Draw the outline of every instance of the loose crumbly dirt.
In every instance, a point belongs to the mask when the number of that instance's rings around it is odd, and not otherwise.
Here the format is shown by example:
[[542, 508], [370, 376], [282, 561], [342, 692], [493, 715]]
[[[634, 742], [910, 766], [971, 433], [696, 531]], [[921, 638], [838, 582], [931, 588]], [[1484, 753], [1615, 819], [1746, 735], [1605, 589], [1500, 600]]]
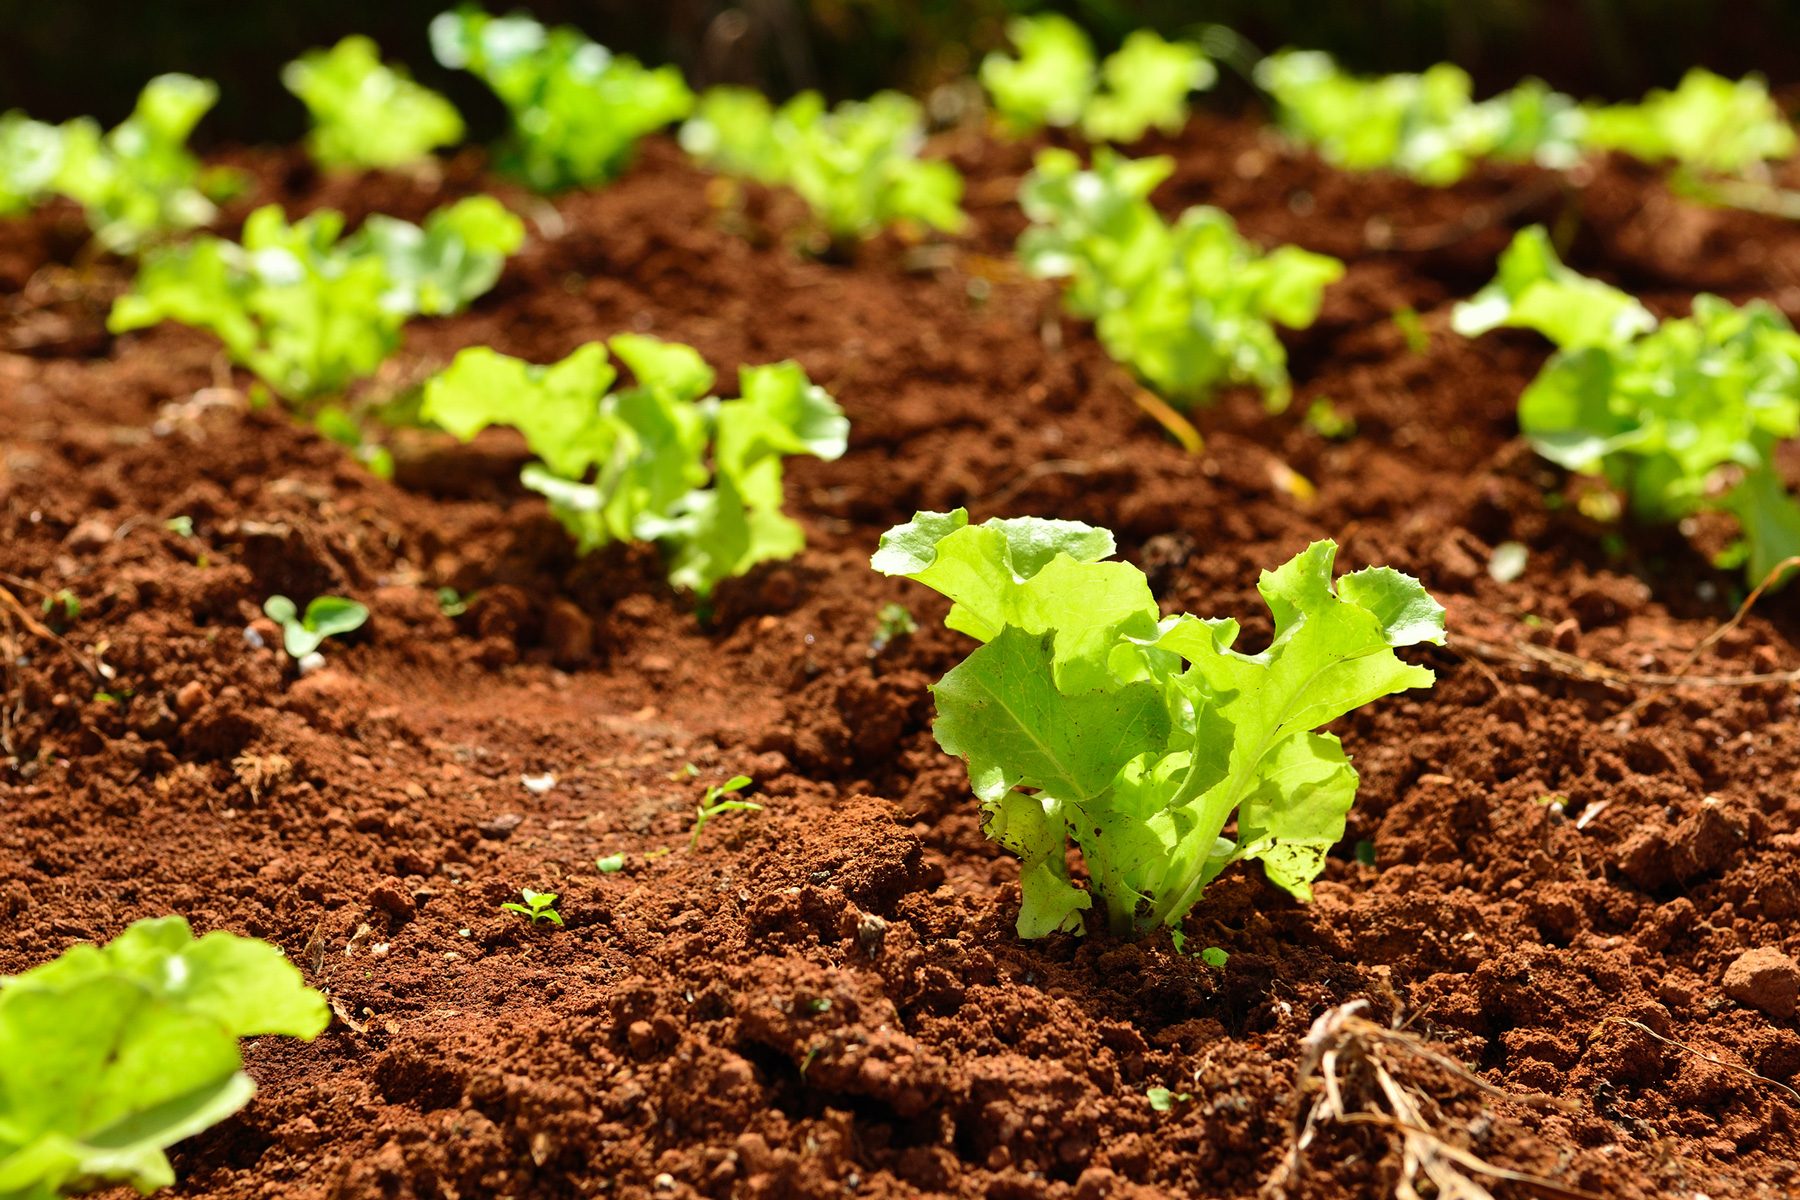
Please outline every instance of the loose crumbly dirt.
[[[1494, 1163], [1603, 1197], [1777, 1198], [1800, 1190], [1800, 1103], [1772, 1083], [1800, 1083], [1800, 1028], [1727, 995], [1726, 969], [1753, 948], [1800, 955], [1800, 691], [1788, 683], [1661, 689], [1621, 678], [1671, 670], [1731, 613], [1742, 582], [1707, 565], [1730, 529], [1625, 530], [1583, 516], [1581, 489], [1521, 444], [1512, 409], [1547, 350], [1528, 334], [1459, 339], [1448, 306], [1484, 281], [1513, 227], [1542, 220], [1574, 231], [1572, 262], [1680, 313], [1699, 289], [1800, 310], [1800, 226], [1685, 204], [1641, 168], [1604, 163], [1580, 180], [1489, 169], [1446, 191], [1332, 172], [1248, 124], [1201, 116], [1167, 149], [1180, 165], [1158, 202], [1221, 204], [1259, 241], [1291, 241], [1349, 261], [1316, 327], [1290, 337], [1297, 404], [1272, 417], [1248, 394], [1196, 413], [1206, 452], [1189, 456], [1145, 416], [1089, 331], [1009, 262], [1027, 148], [953, 134], [943, 146], [969, 174], [974, 231], [948, 246], [874, 242], [845, 264], [796, 255], [791, 201], [712, 186], [661, 142], [616, 186], [542, 203], [500, 187], [536, 231], [495, 290], [464, 317], [419, 323], [366, 394], [396, 394], [472, 343], [544, 361], [624, 329], [691, 342], [720, 370], [792, 356], [842, 401], [854, 424], [844, 459], [791, 466], [789, 496], [808, 550], [721, 588], [709, 623], [666, 588], [654, 550], [618, 547], [580, 562], [539, 501], [517, 487], [518, 442], [396, 432], [393, 485], [277, 411], [252, 409], [207, 336], [171, 327], [112, 340], [102, 319], [124, 269], [81, 260], [78, 216], [59, 209], [0, 227], [0, 631], [6, 652], [0, 700], [0, 972], [165, 911], [278, 942], [331, 997], [339, 1019], [312, 1045], [265, 1038], [247, 1050], [259, 1098], [175, 1155], [183, 1197], [283, 1197], [1253, 1197], [1289, 1151], [1300, 1040], [1320, 1011], [1358, 997], [1500, 1088], [1562, 1097], [1567, 1110], [1494, 1100], [1446, 1072], [1414, 1079], [1453, 1138]], [[1435, 690], [1385, 700], [1337, 725], [1363, 776], [1358, 806], [1309, 907], [1236, 870], [1210, 889], [1186, 938], [1230, 953], [1219, 971], [1155, 938], [1018, 940], [1016, 863], [983, 839], [961, 769], [931, 742], [928, 684], [967, 651], [933, 596], [867, 570], [878, 535], [918, 507], [1104, 523], [1172, 611], [1239, 616], [1267, 636], [1254, 577], [1318, 536], [1336, 537], [1343, 567], [1387, 562], [1421, 577], [1451, 612]], [[293, 154], [252, 153], [256, 198], [412, 216], [488, 182], [467, 155], [435, 179], [318, 180]], [[1296, 1200], [1382, 1195], [1396, 1171], [1389, 1130], [1322, 1127], [1287, 1186]], [[296, 679], [258, 608], [273, 593], [352, 595], [374, 614], [314, 675]], [[1800, 667], [1795, 597], [1778, 594], [1696, 662], [1695, 677]], [[743, 771], [764, 811], [724, 815], [687, 848], [698, 792]], [[567, 929], [533, 929], [498, 908], [522, 886], [558, 891]], [[873, 654], [877, 610], [905, 602], [922, 629]], [[1301, 416], [1320, 397], [1357, 424], [1353, 438], [1326, 441]], [[1501, 541], [1529, 548], [1523, 577], [1496, 583], [1487, 563]], [[1415, 349], [1392, 315], [1415, 309], [1429, 341]], [[439, 611], [441, 586], [476, 595], [457, 618]], [[39, 608], [64, 588], [81, 602], [73, 621]]]

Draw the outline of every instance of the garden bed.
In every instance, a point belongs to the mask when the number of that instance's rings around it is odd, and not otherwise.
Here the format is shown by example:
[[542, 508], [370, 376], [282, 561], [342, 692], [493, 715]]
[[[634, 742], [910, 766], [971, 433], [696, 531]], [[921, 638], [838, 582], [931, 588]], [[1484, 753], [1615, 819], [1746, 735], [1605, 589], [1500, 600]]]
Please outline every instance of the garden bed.
[[[1219, 204], [1258, 242], [1292, 242], [1348, 262], [1315, 327], [1288, 337], [1298, 400], [1277, 417], [1246, 393], [1194, 414], [1206, 449], [1187, 454], [1135, 405], [1130, 380], [1010, 257], [1028, 148], [957, 133], [945, 144], [968, 176], [972, 232], [947, 246], [871, 242], [850, 263], [807, 260], [783, 243], [795, 213], [761, 191], [734, 205], [663, 139], [616, 185], [540, 203], [496, 183], [534, 229], [495, 290], [462, 316], [415, 324], [370, 391], [397, 391], [476, 343], [541, 362], [622, 330], [690, 342], [720, 371], [792, 356], [846, 408], [851, 450], [837, 463], [791, 463], [788, 508], [808, 532], [803, 554], [720, 586], [708, 622], [667, 588], [654, 549], [616, 547], [584, 560], [516, 476], [523, 445], [493, 433], [467, 447], [408, 431], [391, 485], [277, 410], [252, 408], [207, 336], [173, 326], [111, 340], [103, 315], [128, 276], [109, 262], [73, 267], [80, 216], [56, 207], [0, 227], [0, 581], [8, 590], [0, 784], [0, 971], [15, 971], [160, 912], [274, 940], [330, 995], [338, 1020], [312, 1045], [266, 1039], [246, 1051], [262, 1092], [244, 1113], [177, 1151], [178, 1195], [215, 1197], [906, 1196], [1077, 1197], [1254, 1196], [1290, 1153], [1302, 1041], [1319, 1013], [1358, 997], [1501, 1089], [1559, 1097], [1561, 1108], [1496, 1098], [1438, 1065], [1411, 1078], [1476, 1154], [1604, 1197], [1767, 1197], [1800, 1188], [1796, 1023], [1726, 995], [1725, 969], [1750, 948], [1800, 949], [1800, 693], [1792, 682], [1661, 685], [1654, 676], [1732, 677], [1800, 667], [1793, 595], [1773, 596], [1688, 666], [1689, 652], [1731, 616], [1741, 580], [1707, 563], [1730, 529], [1622, 530], [1583, 515], [1580, 489], [1516, 437], [1515, 402], [1549, 351], [1523, 332], [1467, 341], [1449, 331], [1449, 305], [1482, 285], [1515, 227], [1574, 223], [1572, 263], [1677, 314], [1700, 289], [1800, 312], [1800, 226], [1682, 203], [1645, 168], [1604, 162], [1580, 178], [1487, 167], [1449, 190], [1333, 172], [1248, 123], [1200, 115], [1166, 149], [1179, 163], [1160, 205]], [[1330, 535], [1346, 568], [1381, 562], [1417, 575], [1449, 609], [1450, 644], [1419, 655], [1440, 681], [1337, 724], [1364, 781], [1344, 839], [1308, 907], [1234, 868], [1188, 920], [1188, 942], [1227, 951], [1222, 970], [1154, 939], [1017, 938], [1017, 862], [983, 837], [963, 767], [931, 741], [929, 685], [967, 651], [934, 595], [868, 569], [878, 535], [916, 510], [956, 507], [1107, 525], [1171, 611], [1246, 618], [1247, 641], [1268, 636], [1255, 573]], [[437, 180], [319, 180], [296, 154], [251, 153], [254, 200], [412, 218], [490, 182], [466, 155]], [[1390, 1128], [1323, 1126], [1284, 1185], [1292, 1197], [1370, 1196], [1391, 1180]], [[373, 617], [315, 673], [294, 679], [261, 601], [327, 592], [359, 598]], [[721, 816], [688, 846], [702, 788], [744, 772], [764, 811]], [[558, 892], [566, 929], [533, 928], [498, 908], [523, 886]], [[907, 603], [921, 631], [873, 651], [878, 610]], [[1302, 419], [1322, 397], [1357, 429], [1334, 442]], [[1492, 548], [1516, 540], [1530, 553], [1517, 580], [1490, 576]], [[81, 607], [59, 636], [38, 602], [67, 588]], [[435, 592], [476, 594], [451, 618]], [[1423, 346], [1392, 315], [1418, 312]]]

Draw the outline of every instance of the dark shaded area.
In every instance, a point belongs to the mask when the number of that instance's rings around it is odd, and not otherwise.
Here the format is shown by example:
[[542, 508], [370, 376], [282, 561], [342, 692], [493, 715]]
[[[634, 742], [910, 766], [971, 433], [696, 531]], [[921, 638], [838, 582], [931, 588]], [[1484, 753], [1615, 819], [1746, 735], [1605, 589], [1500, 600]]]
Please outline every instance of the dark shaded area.
[[[1263, 49], [1296, 44], [1330, 49], [1361, 70], [1403, 70], [1449, 59], [1470, 68], [1484, 89], [1499, 89], [1531, 73], [1575, 94], [1632, 97], [1698, 63], [1731, 75], [1760, 70], [1778, 84], [1800, 80], [1800, 8], [1777, 0], [1484, 0], [1362, 0], [1348, 5], [1302, 0], [1065, 0], [1053, 6], [1079, 17], [1106, 47], [1140, 25], [1190, 35], [1209, 23], [1228, 24]], [[47, 120], [91, 113], [112, 122], [125, 114], [143, 81], [161, 71], [182, 70], [218, 80], [226, 98], [202, 129], [203, 140], [288, 141], [303, 132], [303, 110], [279, 83], [280, 66], [303, 51], [354, 32], [366, 33], [457, 102], [480, 137], [498, 127], [499, 109], [476, 80], [437, 67], [427, 45], [426, 26], [446, 0], [309, 0], [305, 3], [168, 0], [142, 6], [110, 0], [0, 0], [0, 109], [18, 107]], [[676, 61], [696, 84], [741, 81], [779, 93], [816, 85], [835, 96], [862, 95], [884, 85], [919, 90], [969, 71], [982, 53], [1002, 41], [1004, 17], [1014, 10], [1048, 7], [1028, 0], [532, 0], [490, 7], [528, 10], [546, 21], [575, 23], [603, 43], [655, 62]]]

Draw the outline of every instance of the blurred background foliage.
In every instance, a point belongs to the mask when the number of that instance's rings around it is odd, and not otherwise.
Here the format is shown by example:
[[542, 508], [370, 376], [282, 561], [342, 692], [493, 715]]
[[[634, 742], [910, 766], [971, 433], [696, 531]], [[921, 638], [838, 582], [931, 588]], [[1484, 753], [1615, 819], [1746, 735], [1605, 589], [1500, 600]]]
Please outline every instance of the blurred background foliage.
[[[814, 86], [839, 99], [893, 85], [917, 93], [971, 71], [985, 51], [1001, 44], [1010, 13], [1057, 8], [1089, 27], [1103, 52], [1139, 26], [1190, 37], [1207, 25], [1226, 24], [1264, 51], [1286, 46], [1327, 49], [1358, 71], [1398, 71], [1451, 60], [1470, 70], [1482, 95], [1533, 74], [1584, 97], [1635, 98], [1650, 86], [1671, 85], [1688, 66], [1703, 65], [1730, 76], [1760, 70], [1779, 88], [1800, 79], [1800, 2], [1775, 0], [1055, 0], [491, 0], [493, 12], [525, 10], [549, 23], [573, 23], [604, 44], [652, 62], [676, 62], [696, 85], [744, 82], [778, 95]], [[386, 56], [407, 62], [421, 80], [450, 94], [480, 138], [500, 127], [500, 109], [477, 81], [436, 66], [427, 48], [426, 25], [448, 0], [234, 0], [0, 0], [0, 110], [17, 107], [48, 121], [89, 113], [111, 123], [125, 115], [142, 83], [157, 72], [179, 70], [216, 79], [224, 89], [221, 107], [202, 125], [202, 141], [288, 141], [303, 133], [303, 109], [279, 84], [279, 67], [305, 50], [356, 31], [376, 38]]]

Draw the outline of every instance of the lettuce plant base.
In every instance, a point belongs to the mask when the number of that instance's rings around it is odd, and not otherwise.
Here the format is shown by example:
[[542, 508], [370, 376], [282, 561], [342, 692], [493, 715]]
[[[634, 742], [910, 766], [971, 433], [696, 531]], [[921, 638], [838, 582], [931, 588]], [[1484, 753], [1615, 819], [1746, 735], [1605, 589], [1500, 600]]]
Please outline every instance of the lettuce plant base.
[[[1289, 1144], [1298, 1045], [1320, 1010], [1362, 996], [1498, 1086], [1568, 1098], [1570, 1113], [1492, 1101], [1441, 1073], [1412, 1079], [1482, 1157], [1607, 1197], [1766, 1198], [1800, 1189], [1800, 1107], [1778, 1090], [1605, 1019], [1618, 1016], [1784, 1083], [1800, 1084], [1800, 1030], [1725, 993], [1725, 969], [1752, 947], [1800, 952], [1800, 720], [1793, 686], [1681, 687], [1616, 720], [1644, 690], [1476, 656], [1472, 643], [1545, 646], [1627, 672], [1670, 670], [1729, 613], [1732, 576], [1705, 563], [1729, 530], [1631, 532], [1617, 558], [1568, 485], [1517, 440], [1511, 409], [1547, 351], [1524, 334], [1466, 343], [1448, 332], [1448, 304], [1481, 284], [1514, 226], [1576, 213], [1575, 267], [1613, 277], [1665, 312], [1702, 287], [1800, 309], [1800, 226], [1683, 205], [1642, 173], [1611, 164], [1577, 187], [1529, 170], [1484, 172], [1445, 192], [1341, 175], [1282, 151], [1253, 126], [1199, 116], [1180, 140], [1164, 204], [1219, 203], [1256, 239], [1293, 241], [1351, 264], [1315, 328], [1291, 337], [1297, 404], [1273, 419], [1247, 394], [1197, 414], [1205, 455], [1168, 443], [1082, 325], [1058, 320], [1055, 294], [1007, 266], [1027, 148], [956, 139], [977, 228], [955, 253], [873, 243], [850, 264], [807, 262], [781, 245], [789, 202], [754, 190], [732, 210], [662, 142], [613, 188], [557, 200], [561, 237], [536, 236], [473, 313], [414, 326], [378, 386], [413, 382], [469, 343], [545, 360], [622, 329], [691, 341], [721, 370], [792, 355], [850, 411], [853, 446], [840, 463], [796, 462], [788, 490], [809, 550], [721, 588], [710, 627], [667, 591], [654, 552], [620, 547], [578, 563], [539, 501], [517, 488], [518, 443], [399, 438], [397, 486], [372, 479], [332, 445], [232, 392], [206, 338], [171, 328], [113, 343], [98, 325], [123, 276], [103, 263], [76, 269], [68, 212], [0, 226], [0, 580], [20, 604], [1, 606], [0, 973], [163, 911], [276, 941], [334, 998], [339, 1021], [311, 1047], [261, 1041], [247, 1056], [263, 1091], [243, 1114], [177, 1151], [180, 1197], [1168, 1197], [1254, 1196]], [[1237, 869], [1210, 888], [1186, 941], [1229, 951], [1223, 971], [1175, 953], [1166, 938], [1018, 941], [1016, 863], [982, 838], [960, 768], [932, 745], [926, 686], [964, 653], [925, 597], [866, 568], [878, 533], [921, 507], [1104, 523], [1173, 610], [1255, 614], [1254, 569], [1331, 535], [1346, 566], [1381, 561], [1415, 574], [1450, 607], [1451, 647], [1425, 655], [1441, 681], [1339, 723], [1364, 780], [1349, 832], [1306, 908]], [[466, 158], [435, 184], [384, 176], [321, 183], [288, 155], [243, 155], [263, 200], [417, 217], [483, 182]], [[270, 594], [354, 596], [373, 615], [303, 680], [285, 674], [260, 603]], [[1383, 1194], [1395, 1169], [1381, 1129], [1323, 1129], [1292, 1194], [1316, 1200]], [[1700, 657], [1695, 675], [1800, 667], [1800, 617], [1782, 595]], [[745, 772], [764, 811], [723, 815], [686, 849], [701, 790]], [[558, 892], [567, 929], [534, 928], [498, 908], [524, 887]], [[81, 601], [62, 644], [33, 632], [41, 597], [68, 587]], [[921, 631], [869, 654], [883, 604], [913, 604]], [[1324, 441], [1300, 417], [1321, 396], [1359, 426], [1349, 441]], [[1531, 551], [1517, 582], [1489, 578], [1490, 548], [1512, 540]], [[1389, 313], [1419, 311], [1430, 345], [1416, 352]], [[442, 615], [437, 587], [476, 593], [463, 615]], [[1159, 1114], [1146, 1088], [1190, 1095]]]

